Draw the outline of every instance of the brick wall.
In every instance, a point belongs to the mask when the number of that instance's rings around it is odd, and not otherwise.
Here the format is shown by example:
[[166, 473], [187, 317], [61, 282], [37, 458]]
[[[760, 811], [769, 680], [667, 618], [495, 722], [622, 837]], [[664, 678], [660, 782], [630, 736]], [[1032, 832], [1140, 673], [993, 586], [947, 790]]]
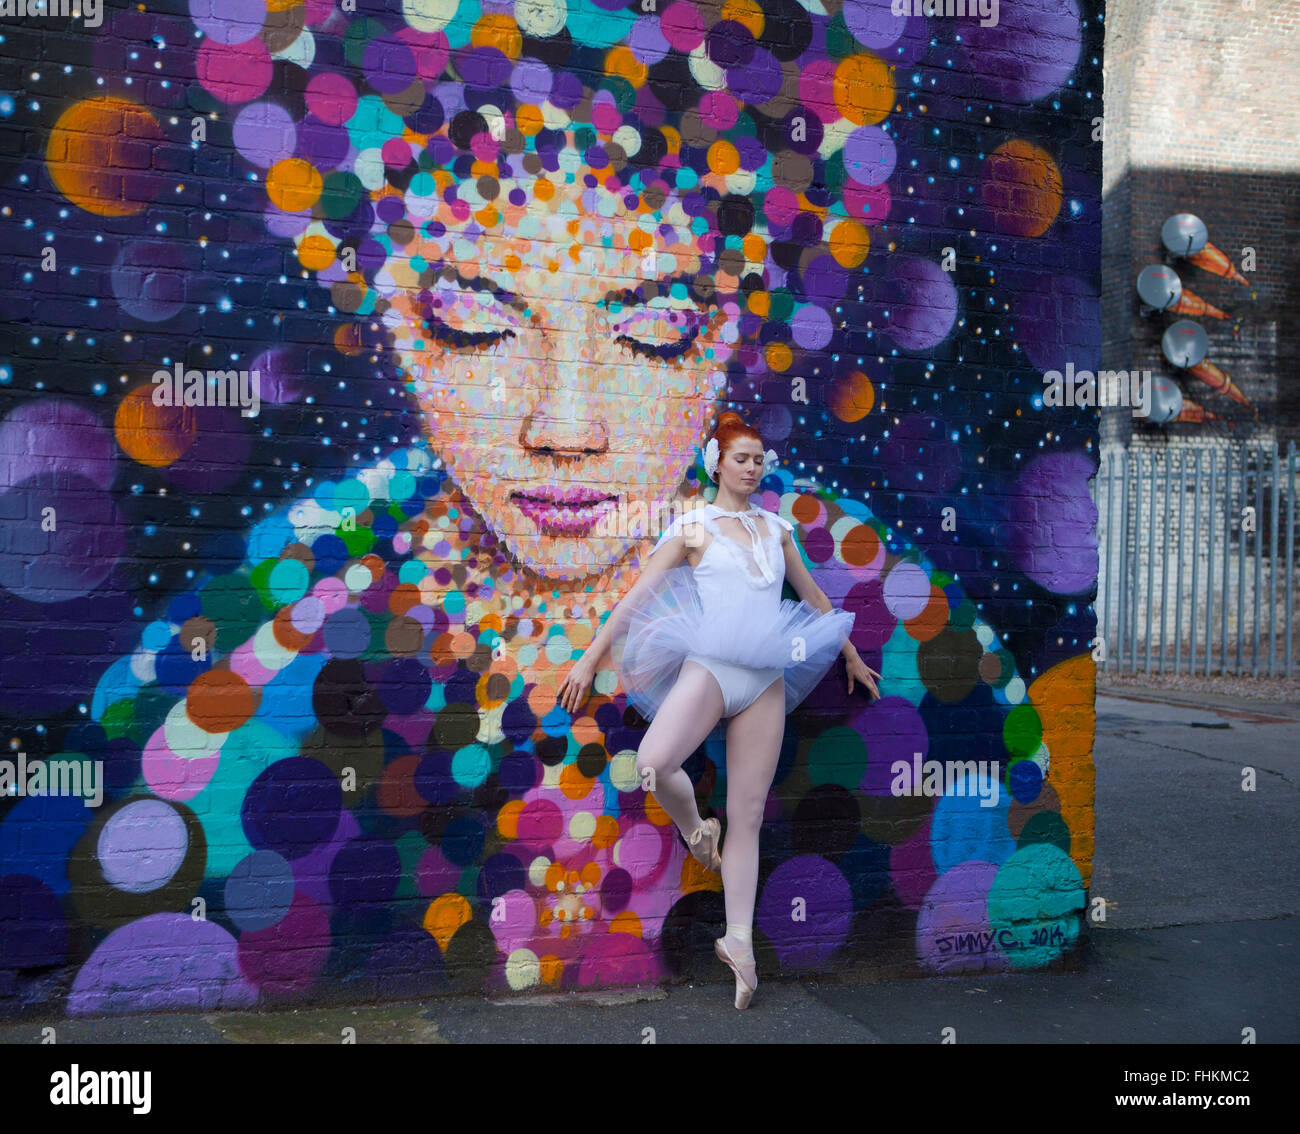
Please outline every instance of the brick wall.
[[[654, 547], [656, 505], [712, 498], [700, 451], [719, 410], [737, 409], [778, 455], [753, 500], [791, 525], [807, 575], [787, 579], [786, 599], [827, 598], [855, 616], [850, 642], [882, 679], [880, 701], [849, 687], [843, 658], [762, 744], [776, 768], [763, 815], [754, 928], [764, 978], [815, 970], [898, 976], [1044, 968], [1074, 957], [1091, 870], [1095, 515], [1086, 492], [1098, 433], [1091, 413], [1042, 405], [1042, 370], [1098, 347], [1102, 5], [1085, 0], [1003, 4], [999, 20], [892, 15], [884, 1], [680, 0], [299, 4], [213, 6], [212, 16], [173, 1], [104, 8], [102, 20], [12, 18], [0, 44], [0, 335], [0, 704], [8, 747], [0, 767], [0, 1006], [81, 1014], [489, 991], [563, 990], [721, 976], [710, 946], [726, 915], [720, 876], [700, 869], [636, 767], [647, 725], [607, 655], [583, 704], [566, 709], [559, 690]], [[703, 815], [728, 816], [726, 729], [719, 724], [684, 761]], [[616, 504], [610, 524], [592, 526], [598, 505], [536, 499], [559, 489]]]

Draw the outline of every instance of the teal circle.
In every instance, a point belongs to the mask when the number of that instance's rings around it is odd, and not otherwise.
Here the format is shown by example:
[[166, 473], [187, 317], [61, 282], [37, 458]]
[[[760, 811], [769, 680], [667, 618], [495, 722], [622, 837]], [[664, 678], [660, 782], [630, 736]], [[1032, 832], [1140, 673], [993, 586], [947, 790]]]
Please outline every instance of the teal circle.
[[356, 479], [349, 479], [337, 484], [334, 495], [333, 510], [341, 511], [345, 508], [351, 508], [356, 512], [363, 511], [370, 504], [370, 493], [366, 486], [360, 481]]
[[424, 563], [418, 560], [409, 560], [400, 567], [398, 574], [399, 582], [413, 585], [417, 585], [428, 574], [428, 569]]
[[310, 573], [301, 561], [294, 559], [285, 559], [278, 562], [271, 570], [268, 582], [269, 589], [274, 599], [282, 605], [297, 601], [305, 594], [310, 580]]
[[1014, 942], [1005, 947], [1011, 967], [1023, 970], [1044, 967], [1074, 944], [1078, 937], [1081, 913], [1085, 903], [1081, 876], [1071, 859], [1060, 848], [1049, 843], [1034, 843], [1018, 850], [1003, 862], [991, 886], [987, 901], [990, 928], [1001, 941], [1006, 930]]
[[487, 748], [478, 744], [471, 744], [460, 749], [453, 755], [451, 770], [453, 778], [463, 787], [472, 788], [477, 787], [485, 781], [491, 770], [491, 758]]
[[345, 124], [354, 146], [359, 150], [379, 148], [391, 138], [401, 136], [405, 127], [403, 120], [387, 107], [380, 97], [367, 95], [359, 99], [356, 110]]

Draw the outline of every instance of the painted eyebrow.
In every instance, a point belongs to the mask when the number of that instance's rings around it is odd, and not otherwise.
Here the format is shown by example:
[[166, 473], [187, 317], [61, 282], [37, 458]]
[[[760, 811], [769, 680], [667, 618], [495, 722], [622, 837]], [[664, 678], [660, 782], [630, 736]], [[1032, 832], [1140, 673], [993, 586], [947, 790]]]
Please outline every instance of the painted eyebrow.
[[[694, 293], [693, 284], [697, 276], [692, 273], [679, 273], [679, 274], [652, 281], [645, 281], [645, 283], [653, 283], [658, 290], [658, 295], [665, 295], [677, 282], [686, 285], [688, 298], [698, 307], [703, 309], [716, 305], [711, 301], [702, 300]], [[644, 283], [636, 288], [613, 290], [607, 293], [603, 302], [606, 306], [617, 304], [627, 307], [644, 306], [652, 301], [643, 293]]]

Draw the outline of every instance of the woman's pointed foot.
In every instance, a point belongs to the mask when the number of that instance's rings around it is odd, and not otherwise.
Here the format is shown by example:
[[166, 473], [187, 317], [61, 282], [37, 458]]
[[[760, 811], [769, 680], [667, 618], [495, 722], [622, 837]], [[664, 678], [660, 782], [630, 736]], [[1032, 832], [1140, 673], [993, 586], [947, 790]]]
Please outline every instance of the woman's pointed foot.
[[715, 954], [734, 972], [736, 981], [735, 1004], [736, 1009], [744, 1009], [748, 1007], [757, 988], [756, 963], [751, 950], [747, 954], [738, 951], [744, 947], [729, 937], [715, 939]]
[[704, 821], [687, 839], [688, 848], [693, 857], [707, 869], [713, 872], [720, 872], [722, 863], [719, 848], [721, 837], [721, 826], [718, 819], [711, 818]]

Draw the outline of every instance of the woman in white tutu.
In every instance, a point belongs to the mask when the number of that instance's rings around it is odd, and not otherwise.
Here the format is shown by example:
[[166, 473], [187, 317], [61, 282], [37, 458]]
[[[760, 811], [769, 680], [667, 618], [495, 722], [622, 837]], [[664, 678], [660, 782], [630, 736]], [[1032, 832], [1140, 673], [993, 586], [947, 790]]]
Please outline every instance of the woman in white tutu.
[[[759, 830], [783, 740], [785, 717], [825, 675], [839, 652], [845, 656], [850, 693], [858, 682], [878, 698], [877, 673], [867, 666], [848, 639], [854, 616], [834, 608], [804, 565], [789, 521], [748, 503], [773, 455], [737, 413], [723, 413], [705, 451], [705, 467], [719, 485], [715, 500], [674, 519], [658, 541], [637, 582], [612, 613], [560, 689], [560, 703], [571, 712], [581, 707], [607, 648], [630, 703], [652, 722], [638, 748], [637, 766], [644, 783], [677, 826], [696, 860], [722, 874], [727, 927], [714, 949], [736, 976], [736, 1008], [746, 1008], [758, 984], [751, 932], [758, 875]], [[722, 718], [727, 718], [727, 834], [725, 854], [720, 853], [721, 826], [717, 818], [702, 819], [684, 763]], [[781, 599], [781, 587], [787, 577], [802, 600]]]

